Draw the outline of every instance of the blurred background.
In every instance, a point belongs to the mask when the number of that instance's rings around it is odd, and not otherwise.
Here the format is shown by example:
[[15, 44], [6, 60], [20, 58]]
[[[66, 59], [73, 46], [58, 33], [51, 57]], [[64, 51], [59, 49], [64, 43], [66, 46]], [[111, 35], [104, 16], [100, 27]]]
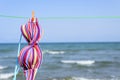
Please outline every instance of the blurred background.
[[[44, 31], [44, 34], [40, 42], [40, 48], [42, 49], [43, 57], [43, 62], [40, 68], [37, 73], [36, 80], [120, 80], [120, 68], [119, 70], [120, 64], [120, 28], [120, 9], [119, 11], [120, 5], [119, 6], [120, 1], [118, 0], [57, 0], [59, 1], [53, 0], [35, 0], [37, 1], [29, 0], [22, 0], [18, 1], [14, 0], [3, 0], [5, 1], [0, 1], [0, 80], [12, 80], [13, 76], [14, 68], [16, 63], [18, 42], [20, 37], [21, 32], [20, 29], [21, 25], [26, 24], [31, 16], [33, 10], [35, 11], [35, 15], [38, 19], [40, 25]], [[17, 76], [17, 80], [25, 80], [25, 78], [21, 69]], [[25, 40], [23, 37], [22, 42], [22, 48], [26, 45], [27, 45]]]

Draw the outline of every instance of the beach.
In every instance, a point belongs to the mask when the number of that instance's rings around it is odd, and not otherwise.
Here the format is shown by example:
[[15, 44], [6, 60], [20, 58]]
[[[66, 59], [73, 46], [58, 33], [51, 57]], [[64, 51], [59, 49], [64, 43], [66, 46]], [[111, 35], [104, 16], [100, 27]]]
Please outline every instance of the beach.
[[[40, 46], [41, 49], [43, 54], [43, 58], [42, 63], [37, 73], [36, 78], [35, 80], [120, 80], [120, 44], [119, 42], [113, 43], [115, 42], [106, 42], [100, 43], [94, 42], [92, 43], [41, 43]], [[18, 44], [16, 43], [4, 43], [0, 44], [0, 80], [12, 80], [14, 74], [14, 70], [16, 62], [17, 52]], [[17, 80], [25, 80], [23, 73], [21, 68], [17, 76]], [[23, 44], [21, 46], [23, 47], [27, 44]]]

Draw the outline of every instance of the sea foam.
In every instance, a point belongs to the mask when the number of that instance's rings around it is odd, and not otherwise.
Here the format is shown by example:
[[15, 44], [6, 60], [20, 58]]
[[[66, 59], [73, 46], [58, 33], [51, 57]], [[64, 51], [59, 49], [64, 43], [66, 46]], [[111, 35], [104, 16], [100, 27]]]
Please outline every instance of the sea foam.
[[99, 79], [91, 79], [80, 77], [72, 77], [72, 79], [70, 80], [101, 80]]
[[7, 79], [13, 76], [15, 74], [11, 73], [3, 73], [5, 74], [0, 74], [0, 80]]
[[7, 68], [7, 66], [0, 66], [0, 70]]
[[46, 50], [44, 51], [43, 52], [43, 53], [54, 54], [64, 54], [66, 52], [62, 51], [58, 51], [50, 50]]
[[87, 66], [94, 64], [96, 62], [93, 60], [63, 60], [60, 62], [65, 63], [72, 64], [85, 65], [89, 65]]
[[68, 79], [64, 78], [66, 79], [51, 79], [54, 80], [102, 80], [100, 79], [92, 79], [81, 77], [72, 77]]

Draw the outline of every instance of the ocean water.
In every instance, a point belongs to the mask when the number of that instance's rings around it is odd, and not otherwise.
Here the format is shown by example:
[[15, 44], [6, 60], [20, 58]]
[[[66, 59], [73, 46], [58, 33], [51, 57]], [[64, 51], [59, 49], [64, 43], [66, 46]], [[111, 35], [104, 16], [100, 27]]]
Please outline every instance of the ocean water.
[[[38, 71], [36, 76], [36, 80], [120, 80], [120, 43], [41, 43], [40, 46], [42, 50], [43, 54], [43, 61], [41, 66]], [[0, 80], [12, 80], [15, 66], [16, 62], [17, 50], [18, 44], [0, 44]], [[25, 80], [23, 73], [21, 68], [20, 71], [17, 76], [17, 80]], [[22, 44], [22, 47], [26, 45], [27, 44]]]

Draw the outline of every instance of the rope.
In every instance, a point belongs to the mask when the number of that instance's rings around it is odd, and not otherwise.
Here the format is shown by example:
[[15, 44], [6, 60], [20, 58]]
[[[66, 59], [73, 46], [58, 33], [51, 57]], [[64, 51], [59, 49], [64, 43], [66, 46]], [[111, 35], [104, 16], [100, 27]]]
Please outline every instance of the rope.
[[[63, 17], [38, 17], [38, 19], [43, 20], [53, 20], [56, 19], [54, 20], [67, 19], [120, 19], [120, 16], [67, 16], [69, 17], [65, 16]], [[1, 18], [7, 18], [20, 19], [28, 19], [29, 17], [20, 16], [16, 16], [6, 15], [0, 15]]]
[[16, 80], [16, 75], [18, 74], [19, 70], [18, 58], [20, 50], [21, 43], [22, 35], [21, 33], [20, 38], [18, 48], [17, 59], [16, 60], [16, 64], [14, 72], [14, 76], [13, 80]]

